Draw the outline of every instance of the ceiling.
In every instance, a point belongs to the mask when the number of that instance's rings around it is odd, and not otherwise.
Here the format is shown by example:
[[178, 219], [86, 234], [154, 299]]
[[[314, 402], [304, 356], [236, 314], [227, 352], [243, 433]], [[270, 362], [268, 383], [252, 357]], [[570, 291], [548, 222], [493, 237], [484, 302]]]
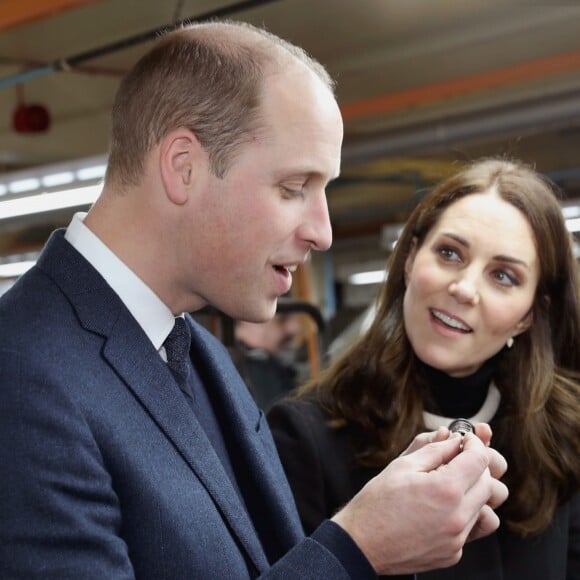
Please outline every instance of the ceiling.
[[[337, 95], [346, 122], [342, 177], [328, 190], [329, 204], [335, 235], [333, 255], [335, 276], [340, 279], [356, 264], [384, 260], [389, 237], [428, 186], [455, 170], [461, 162], [484, 155], [505, 155], [524, 159], [552, 177], [563, 189], [570, 204], [580, 201], [580, 1], [541, 0], [285, 0], [238, 2], [219, 0], [3, 0], [0, 11], [0, 178], [17, 171], [107, 154], [109, 115], [118, 81], [150, 44], [156, 33], [178, 21], [216, 16], [244, 20], [262, 26], [302, 46], [325, 65], [337, 81]], [[0, 223], [0, 256], [38, 249], [53, 228], [67, 223], [71, 212], [63, 212]], [[50, 127], [45, 132], [21, 133], [13, 128], [13, 115], [18, 106], [44, 106], [50, 115]]]

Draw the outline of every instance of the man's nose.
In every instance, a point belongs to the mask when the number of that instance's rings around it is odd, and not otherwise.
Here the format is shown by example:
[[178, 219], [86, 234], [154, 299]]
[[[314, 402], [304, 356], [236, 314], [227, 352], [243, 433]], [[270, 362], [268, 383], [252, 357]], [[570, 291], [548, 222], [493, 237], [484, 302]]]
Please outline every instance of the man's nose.
[[309, 207], [303, 224], [300, 229], [299, 234], [302, 239], [309, 243], [310, 247], [316, 250], [323, 251], [329, 249], [332, 243], [332, 231], [326, 195], [324, 191], [322, 193], [313, 198]]

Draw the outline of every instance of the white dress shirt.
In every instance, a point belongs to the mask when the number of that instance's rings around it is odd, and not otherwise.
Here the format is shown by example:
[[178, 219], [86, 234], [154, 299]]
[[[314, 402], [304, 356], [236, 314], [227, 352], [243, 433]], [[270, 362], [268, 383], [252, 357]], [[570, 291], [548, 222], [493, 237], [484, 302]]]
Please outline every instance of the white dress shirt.
[[162, 345], [174, 325], [174, 316], [170, 310], [153, 291], [94, 234], [83, 222], [87, 214], [83, 212], [78, 212], [73, 217], [65, 233], [65, 238], [99, 273], [119, 297], [141, 327], [163, 359], [166, 360], [165, 350]]

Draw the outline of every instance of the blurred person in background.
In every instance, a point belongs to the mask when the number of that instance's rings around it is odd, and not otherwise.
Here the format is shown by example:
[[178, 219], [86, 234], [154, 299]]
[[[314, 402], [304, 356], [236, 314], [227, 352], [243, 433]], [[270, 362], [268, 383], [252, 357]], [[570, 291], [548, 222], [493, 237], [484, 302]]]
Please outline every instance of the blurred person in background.
[[502, 523], [498, 531], [480, 542], [465, 545], [461, 562], [449, 569], [418, 574], [420, 579], [580, 580], [580, 359], [579, 348], [580, 332], [577, 273], [570, 237], [552, 184], [523, 163], [488, 158], [468, 166], [436, 187], [413, 211], [388, 262], [388, 277], [380, 293], [376, 316], [370, 328], [318, 378], [300, 388], [298, 395], [275, 405], [268, 418], [307, 533], [342, 506], [406, 447], [416, 434], [448, 425], [456, 417], [492, 425], [494, 446], [509, 460], [504, 480], [511, 494], [499, 512]]
[[297, 385], [298, 371], [296, 364], [297, 354], [302, 327], [300, 315], [295, 313], [277, 313], [271, 320], [261, 323], [256, 323], [245, 321], [235, 321], [236, 347], [232, 355], [238, 369], [259, 407], [266, 411], [274, 402], [290, 392]]

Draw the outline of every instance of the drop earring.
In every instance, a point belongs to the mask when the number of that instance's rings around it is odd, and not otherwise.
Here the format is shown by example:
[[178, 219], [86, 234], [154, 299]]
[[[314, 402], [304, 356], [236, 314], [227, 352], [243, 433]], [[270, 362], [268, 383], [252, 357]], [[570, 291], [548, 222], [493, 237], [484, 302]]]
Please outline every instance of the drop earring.
[[514, 339], [513, 337], [509, 337], [506, 342], [506, 345], [508, 349], [511, 349], [514, 343]]

